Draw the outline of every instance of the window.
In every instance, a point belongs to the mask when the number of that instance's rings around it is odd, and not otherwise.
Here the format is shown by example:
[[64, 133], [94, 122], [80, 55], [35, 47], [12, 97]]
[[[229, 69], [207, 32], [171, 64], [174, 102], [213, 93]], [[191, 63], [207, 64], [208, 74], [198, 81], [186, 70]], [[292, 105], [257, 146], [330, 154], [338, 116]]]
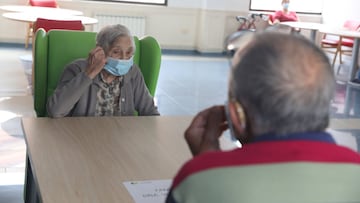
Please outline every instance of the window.
[[94, 1], [99, 1], [116, 2], [131, 3], [140, 4], [144, 4], [161, 5], [167, 5], [167, 0], [91, 0]]
[[[300, 13], [322, 14], [323, 3], [323, 0], [291, 0], [290, 3], [290, 10]], [[250, 0], [250, 10], [253, 11], [271, 11], [280, 10], [281, 8], [281, 0]]]

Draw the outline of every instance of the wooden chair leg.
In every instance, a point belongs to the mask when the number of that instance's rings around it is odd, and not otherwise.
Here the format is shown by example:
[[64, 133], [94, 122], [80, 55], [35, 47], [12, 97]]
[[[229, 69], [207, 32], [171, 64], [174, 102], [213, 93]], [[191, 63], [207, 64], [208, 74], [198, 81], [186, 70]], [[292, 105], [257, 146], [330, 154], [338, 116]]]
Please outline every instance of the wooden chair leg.
[[332, 67], [334, 67], [338, 53], [339, 52], [335, 52], [332, 62], [331, 66], [332, 64]]
[[339, 53], [340, 51], [339, 55], [340, 63], [341, 65], [343, 63], [342, 56], [342, 51], [340, 49]]
[[28, 47], [30, 41], [30, 37], [31, 39], [33, 35], [33, 27], [32, 29], [33, 25], [30, 23], [29, 23], [26, 35], [25, 42], [25, 48], [29, 48]]
[[337, 49], [339, 51], [339, 55], [340, 63], [341, 65], [343, 63], [342, 56], [342, 44], [341, 46], [342, 42], [342, 38], [340, 35], [339, 43]]
[[25, 47], [27, 50], [29, 41], [29, 36], [30, 35], [26, 34], [25, 39]]

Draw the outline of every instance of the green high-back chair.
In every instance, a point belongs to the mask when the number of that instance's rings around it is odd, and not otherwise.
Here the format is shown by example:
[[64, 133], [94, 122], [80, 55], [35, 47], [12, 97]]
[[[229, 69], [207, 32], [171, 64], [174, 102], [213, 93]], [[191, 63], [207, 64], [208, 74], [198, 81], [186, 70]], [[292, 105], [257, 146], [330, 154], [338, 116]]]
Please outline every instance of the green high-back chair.
[[[86, 58], [88, 55], [91, 49], [95, 48], [96, 40], [96, 33], [93, 32], [62, 30], [52, 30], [47, 33], [42, 29], [40, 29], [36, 32], [34, 50], [34, 80], [33, 84], [34, 88], [34, 107], [38, 117], [47, 117], [46, 105], [48, 97], [52, 95], [56, 87], [62, 73], [66, 65], [78, 58]], [[150, 36], [147, 36], [140, 39], [135, 36], [134, 39], [136, 47], [136, 50], [133, 62], [139, 66], [143, 75], [147, 87], [151, 95], [154, 96], [155, 92], [160, 68], [161, 58], [161, 50], [157, 40]]]

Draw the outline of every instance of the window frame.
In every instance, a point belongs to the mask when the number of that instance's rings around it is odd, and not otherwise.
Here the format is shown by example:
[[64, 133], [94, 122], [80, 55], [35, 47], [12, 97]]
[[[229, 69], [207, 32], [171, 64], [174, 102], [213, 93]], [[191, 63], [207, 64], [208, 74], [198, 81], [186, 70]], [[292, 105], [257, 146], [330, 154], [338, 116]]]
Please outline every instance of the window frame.
[[143, 2], [128, 0], [130, 1], [118, 0], [85, 0], [87, 1], [91, 1], [104, 2], [121, 3], [133, 4], [148, 5], [165, 6], [169, 5], [168, 4], [168, 0], [162, 0], [165, 2], [163, 3], [153, 3]]

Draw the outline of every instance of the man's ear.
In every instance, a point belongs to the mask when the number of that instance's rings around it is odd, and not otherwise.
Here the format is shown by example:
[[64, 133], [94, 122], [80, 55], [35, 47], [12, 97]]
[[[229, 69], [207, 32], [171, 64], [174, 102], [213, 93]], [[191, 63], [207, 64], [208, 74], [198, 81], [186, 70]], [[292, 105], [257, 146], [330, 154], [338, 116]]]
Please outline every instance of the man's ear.
[[232, 101], [230, 102], [229, 103], [229, 110], [230, 118], [232, 122], [234, 128], [235, 134], [240, 142], [245, 139], [244, 138], [244, 137], [246, 129], [246, 122], [245, 113], [243, 109], [240, 104], [236, 101]]

